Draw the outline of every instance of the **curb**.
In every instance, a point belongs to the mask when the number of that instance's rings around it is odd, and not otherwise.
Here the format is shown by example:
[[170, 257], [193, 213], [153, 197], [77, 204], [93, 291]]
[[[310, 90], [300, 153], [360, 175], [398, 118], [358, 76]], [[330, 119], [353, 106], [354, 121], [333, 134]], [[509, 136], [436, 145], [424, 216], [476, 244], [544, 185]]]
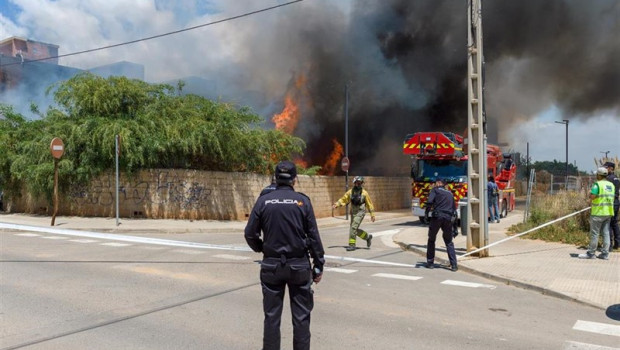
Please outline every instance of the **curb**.
[[[579, 304], [589, 306], [601, 310], [606, 310], [606, 307], [592, 303], [587, 302], [546, 288], [527, 283], [516, 281], [506, 277], [502, 277], [485, 272], [479, 271], [469, 267], [459, 264], [458, 266], [459, 270], [495, 281], [500, 282], [507, 285], [511, 285], [522, 289], [535, 291], [545, 295], [569, 301], [575, 302]], [[403, 242], [393, 241], [400, 246], [403, 251], [409, 251], [417, 254], [426, 257], [426, 250], [421, 249], [416, 247], [411, 244], [407, 244]], [[440, 262], [442, 264], [450, 264], [445, 258], [440, 258], [436, 255], [435, 260]]]

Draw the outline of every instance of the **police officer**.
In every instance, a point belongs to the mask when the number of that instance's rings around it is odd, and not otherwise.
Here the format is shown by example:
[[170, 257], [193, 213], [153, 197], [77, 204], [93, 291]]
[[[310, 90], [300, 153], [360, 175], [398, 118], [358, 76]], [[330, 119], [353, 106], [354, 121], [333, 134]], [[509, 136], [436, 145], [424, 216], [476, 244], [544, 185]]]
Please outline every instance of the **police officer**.
[[[245, 238], [248, 244], [254, 251], [263, 253], [260, 275], [263, 297], [264, 321], [263, 350], [280, 350], [280, 325], [285, 287], [288, 286], [293, 324], [293, 350], [310, 349], [310, 314], [314, 304], [311, 282], [320, 283], [324, 262], [324, 251], [310, 199], [306, 195], [294, 191], [297, 172], [294, 164], [285, 160], [276, 165], [275, 174], [277, 185], [276, 189], [258, 198], [245, 229]], [[311, 266], [308, 254], [312, 257], [314, 267]], [[261, 230], [264, 235], [261, 240]]]
[[455, 209], [455, 203], [453, 195], [450, 191], [444, 188], [445, 183], [443, 179], [437, 178], [434, 187], [430, 192], [427, 200], [426, 213], [427, 218], [430, 214], [430, 222], [428, 234], [427, 249], [427, 267], [432, 269], [434, 267], [435, 247], [436, 235], [441, 227], [442, 232], [442, 236], [447, 249], [448, 256], [452, 271], [457, 271], [458, 269], [454, 245], [452, 241], [452, 219]]
[[354, 185], [352, 189], [347, 191], [337, 202], [332, 205], [333, 209], [351, 203], [351, 219], [349, 235], [349, 244], [346, 249], [348, 251], [352, 251], [356, 250], [356, 236], [366, 241], [367, 247], [370, 248], [372, 241], [373, 235], [359, 228], [366, 214], [366, 209], [370, 213], [372, 222], [375, 222], [374, 207], [367, 190], [363, 189], [364, 178], [361, 176], [356, 176], [353, 181]]
[[277, 184], [276, 181], [275, 176], [274, 174], [271, 179], [271, 183], [262, 190], [259, 196], [263, 196], [263, 195], [273, 191], [277, 188]]
[[616, 176], [614, 172], [615, 168], [615, 163], [611, 162], [606, 162], [603, 166], [607, 168], [608, 172], [607, 180], [613, 184], [614, 184], [615, 189], [613, 207], [613, 216], [611, 220], [610, 227], [610, 236], [614, 246], [610, 246], [610, 250], [613, 249], [620, 249], [620, 229], [618, 225], [618, 214], [620, 207], [620, 200], [619, 196], [620, 192], [620, 179]]

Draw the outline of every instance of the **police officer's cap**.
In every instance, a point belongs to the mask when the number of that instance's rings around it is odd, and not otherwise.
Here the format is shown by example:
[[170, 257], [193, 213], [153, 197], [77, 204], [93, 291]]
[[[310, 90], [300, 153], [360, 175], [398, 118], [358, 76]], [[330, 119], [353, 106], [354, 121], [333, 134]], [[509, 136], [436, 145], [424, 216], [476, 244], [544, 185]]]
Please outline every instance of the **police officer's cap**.
[[276, 165], [275, 172], [276, 181], [279, 183], [283, 183], [288, 184], [292, 183], [292, 180], [297, 176], [297, 172], [295, 164], [289, 161], [281, 161]]
[[611, 162], [605, 162], [603, 166], [605, 167], [609, 167], [610, 168], [615, 169], [615, 163]]

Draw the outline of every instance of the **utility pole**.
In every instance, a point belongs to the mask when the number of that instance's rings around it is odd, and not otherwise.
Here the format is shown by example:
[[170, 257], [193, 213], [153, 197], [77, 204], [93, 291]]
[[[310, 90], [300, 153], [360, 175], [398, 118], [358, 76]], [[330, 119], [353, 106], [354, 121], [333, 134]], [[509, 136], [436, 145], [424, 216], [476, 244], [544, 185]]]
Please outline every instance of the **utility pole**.
[[[468, 161], [468, 186], [467, 217], [468, 221], [467, 230], [467, 251], [475, 250], [488, 245], [488, 235], [486, 183], [486, 119], [484, 113], [483, 88], [483, 48], [481, 0], [469, 0], [468, 5], [468, 130], [468, 143], [467, 147]], [[488, 249], [483, 249], [477, 253], [479, 257], [485, 257], [489, 255]]]

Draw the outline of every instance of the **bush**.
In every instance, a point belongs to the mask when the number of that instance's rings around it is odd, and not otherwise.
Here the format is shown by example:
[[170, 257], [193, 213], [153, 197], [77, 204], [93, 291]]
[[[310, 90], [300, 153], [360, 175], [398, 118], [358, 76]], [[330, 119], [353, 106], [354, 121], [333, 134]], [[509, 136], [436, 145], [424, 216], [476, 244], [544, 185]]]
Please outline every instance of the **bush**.
[[[510, 227], [509, 232], [513, 234], [526, 231], [533, 228], [583, 209], [589, 206], [588, 201], [584, 193], [560, 191], [554, 194], [546, 194], [535, 197], [531, 204], [530, 211], [530, 215], [526, 223], [517, 224]], [[589, 241], [589, 210], [560, 221], [532, 232], [521, 237], [529, 239], [538, 239], [551, 242], [558, 242], [585, 247]]]

